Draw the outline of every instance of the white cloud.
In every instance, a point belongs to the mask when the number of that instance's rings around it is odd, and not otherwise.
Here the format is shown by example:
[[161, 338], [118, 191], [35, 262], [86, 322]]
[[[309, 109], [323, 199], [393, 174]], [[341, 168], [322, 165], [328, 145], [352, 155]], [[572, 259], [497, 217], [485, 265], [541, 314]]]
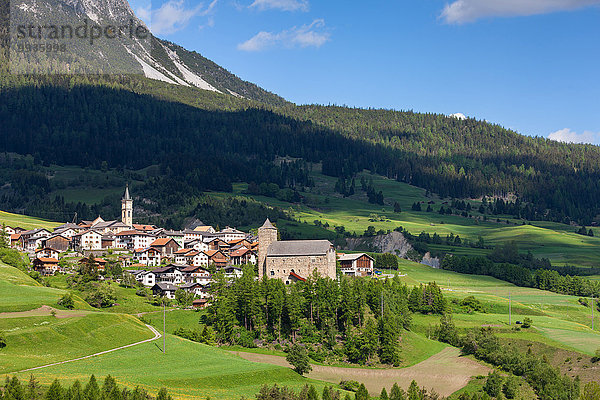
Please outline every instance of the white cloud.
[[596, 5], [600, 5], [600, 0], [456, 0], [446, 5], [440, 16], [441, 19], [450, 24], [461, 24], [471, 22], [484, 17], [498, 17], [525, 16], [555, 12], [573, 10]]
[[152, 32], [158, 35], [168, 35], [185, 28], [193, 18], [201, 16], [207, 16], [211, 14], [217, 4], [218, 0], [214, 0], [207, 6], [202, 3], [192, 8], [186, 8], [184, 4], [184, 0], [169, 0], [158, 9], [142, 8], [137, 8], [137, 15], [149, 25]]
[[325, 21], [322, 19], [317, 19], [310, 24], [299, 27], [295, 27], [277, 33], [262, 31], [257, 34], [245, 42], [238, 45], [238, 50], [249, 51], [261, 51], [273, 47], [277, 47], [292, 48], [299, 47], [303, 48], [308, 47], [320, 47], [330, 39], [330, 34], [325, 31]]
[[599, 142], [600, 137], [600, 133], [595, 133], [591, 131], [584, 131], [583, 133], [579, 134], [567, 128], [550, 133], [547, 138], [549, 139], [561, 142], [572, 143], [589, 143], [594, 144]]
[[256, 0], [248, 7], [255, 8], [260, 10], [273, 9], [278, 9], [284, 11], [308, 11], [309, 7], [309, 3], [308, 0]]

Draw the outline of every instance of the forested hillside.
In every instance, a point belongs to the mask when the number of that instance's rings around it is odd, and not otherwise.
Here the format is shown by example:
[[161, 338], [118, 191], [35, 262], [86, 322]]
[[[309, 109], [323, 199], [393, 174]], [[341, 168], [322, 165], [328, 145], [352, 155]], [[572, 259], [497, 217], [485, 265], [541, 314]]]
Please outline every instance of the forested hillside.
[[[516, 200], [509, 212], [519, 218], [589, 225], [599, 213], [600, 193], [600, 150], [597, 146], [566, 144], [521, 135], [496, 125], [472, 119], [461, 120], [438, 114], [421, 114], [410, 111], [370, 110], [331, 106], [297, 106], [290, 103], [271, 101], [267, 104], [230, 95], [159, 82], [135, 76], [44, 76], [10, 75], [6, 66], [6, 57], [2, 55], [0, 75], [0, 115], [4, 134], [0, 139], [0, 151], [34, 156], [34, 164], [55, 164], [94, 168], [140, 169], [159, 164], [160, 172], [147, 182], [144, 194], [155, 202], [177, 193], [177, 204], [185, 204], [184, 198], [208, 190], [230, 191], [234, 182], [277, 184], [280, 188], [301, 189], [310, 184], [305, 162], [322, 163], [324, 175], [350, 179], [363, 169], [423, 188], [442, 196], [456, 198], [501, 197]], [[14, 174], [9, 172], [25, 168], [4, 157], [3, 178], [8, 185], [1, 194], [8, 210], [41, 199], [45, 204], [48, 191], [47, 177], [31, 169]], [[185, 57], [200, 68], [211, 63], [197, 54], [187, 52]], [[276, 157], [288, 157], [301, 160], [292, 163], [274, 164]], [[182, 54], [183, 50], [172, 44], [165, 44]]]

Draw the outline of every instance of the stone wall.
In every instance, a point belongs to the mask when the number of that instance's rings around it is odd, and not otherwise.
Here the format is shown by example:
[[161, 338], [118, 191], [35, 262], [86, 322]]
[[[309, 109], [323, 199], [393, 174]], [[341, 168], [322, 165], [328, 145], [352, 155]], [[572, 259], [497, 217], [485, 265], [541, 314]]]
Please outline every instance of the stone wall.
[[336, 279], [336, 262], [335, 251], [331, 250], [326, 255], [314, 256], [287, 256], [277, 257], [271, 256], [267, 258], [266, 265], [266, 273], [269, 278], [281, 279], [285, 282], [288, 278], [292, 270], [298, 275], [304, 278], [310, 277], [315, 269], [319, 275], [328, 277], [332, 279]]

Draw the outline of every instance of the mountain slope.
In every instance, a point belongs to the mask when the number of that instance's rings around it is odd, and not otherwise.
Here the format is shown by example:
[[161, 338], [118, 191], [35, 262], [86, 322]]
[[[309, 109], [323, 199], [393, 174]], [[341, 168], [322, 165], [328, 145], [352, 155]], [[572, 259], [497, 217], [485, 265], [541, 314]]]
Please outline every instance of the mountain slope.
[[[10, 61], [11, 73], [66, 73], [139, 74], [148, 78], [179, 86], [191, 87], [275, 105], [286, 104], [284, 99], [238, 77], [195, 52], [191, 52], [170, 42], [159, 39], [148, 33], [145, 24], [136, 17], [126, 0], [16, 0], [10, 3], [10, 22], [8, 26], [14, 43], [11, 48]], [[19, 50], [26, 45], [39, 45], [48, 42], [65, 47], [58, 51], [32, 52]], [[28, 26], [41, 27], [39, 31], [28, 31]], [[38, 39], [40, 32], [44, 40]], [[56, 27], [55, 32], [49, 27]]]

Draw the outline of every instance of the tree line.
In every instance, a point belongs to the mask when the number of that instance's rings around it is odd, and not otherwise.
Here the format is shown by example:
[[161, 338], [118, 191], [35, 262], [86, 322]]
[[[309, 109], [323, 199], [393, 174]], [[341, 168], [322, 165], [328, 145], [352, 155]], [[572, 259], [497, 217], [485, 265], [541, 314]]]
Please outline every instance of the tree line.
[[7, 400], [125, 400], [172, 400], [172, 398], [168, 393], [167, 389], [161, 388], [155, 396], [151, 396], [144, 388], [138, 386], [131, 390], [127, 388], [119, 386], [116, 380], [112, 376], [108, 375], [100, 385], [95, 376], [91, 375], [90, 379], [84, 384], [77, 380], [71, 386], [65, 386], [57, 379], [46, 389], [42, 387], [32, 374], [27, 383], [23, 383], [15, 376], [9, 379], [8, 375], [2, 388], [1, 387], [0, 399]]
[[411, 314], [416, 312], [432, 314], [447, 312], [447, 303], [436, 283], [417, 286], [411, 290], [396, 277], [383, 280], [367, 280], [341, 276], [339, 282], [313, 274], [304, 281], [286, 285], [281, 280], [264, 278], [256, 281], [253, 268], [245, 267], [241, 278], [231, 281], [218, 272], [211, 287], [212, 301], [202, 322], [214, 328], [217, 342], [252, 347], [264, 345], [288, 346], [292, 343], [302, 343], [309, 351], [310, 357], [317, 361], [340, 360], [358, 364], [379, 364], [400, 365], [401, 357], [398, 344], [402, 331], [410, 328]]

